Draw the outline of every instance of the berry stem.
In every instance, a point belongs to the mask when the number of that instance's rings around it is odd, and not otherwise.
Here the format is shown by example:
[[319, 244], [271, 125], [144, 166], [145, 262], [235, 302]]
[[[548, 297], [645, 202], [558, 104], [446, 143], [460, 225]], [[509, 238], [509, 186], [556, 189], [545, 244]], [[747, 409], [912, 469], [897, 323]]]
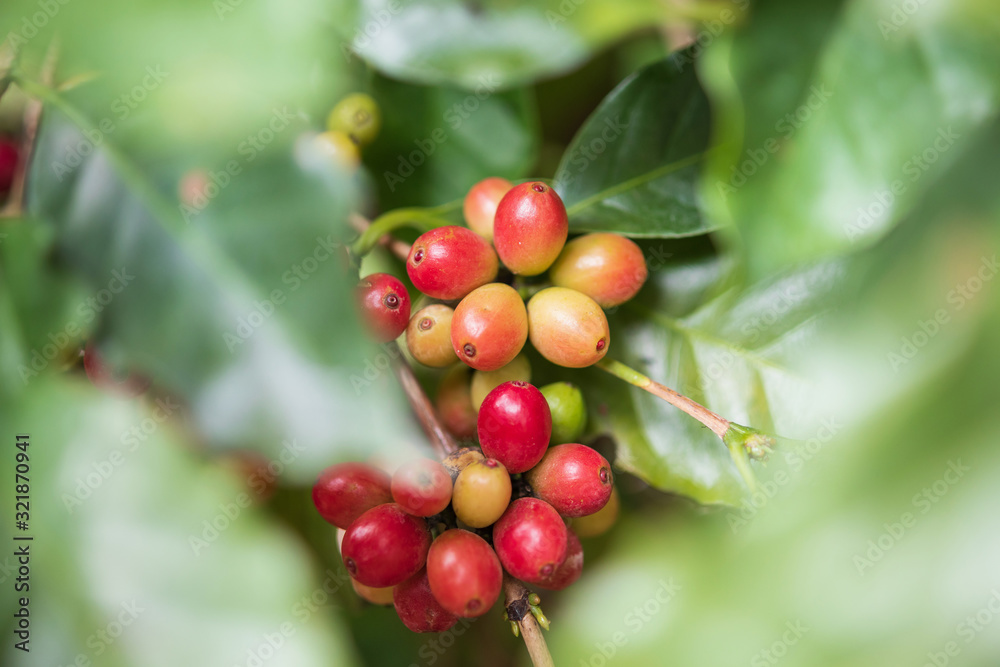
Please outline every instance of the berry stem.
[[[405, 262], [410, 252], [410, 244], [386, 234], [380, 239], [379, 243], [387, 248], [398, 258]], [[372, 224], [368, 219], [357, 213], [351, 212], [348, 218], [350, 224], [359, 234], [363, 234]]]
[[756, 476], [750, 463], [751, 459], [764, 460], [775, 442], [774, 438], [761, 432], [756, 429], [731, 422], [695, 401], [629, 367], [621, 362], [605, 358], [595, 365], [609, 373], [664, 400], [696, 419], [710, 429], [723, 440], [744, 482], [751, 493], [755, 492], [757, 488]]
[[395, 341], [389, 343], [390, 349], [390, 354], [394, 359], [393, 366], [400, 383], [412, 407], [434, 447], [437, 453], [441, 458], [458, 449], [457, 444], [440, 422], [431, 402], [427, 396]]
[[[528, 598], [531, 594], [522, 582], [505, 573], [504, 580], [505, 603], [508, 616], [517, 626], [527, 648], [534, 667], [554, 667], [554, 663], [539, 625], [533, 612]], [[515, 603], [519, 604], [524, 609], [514, 609]]]
[[428, 231], [435, 228], [448, 225], [448, 221], [440, 217], [461, 205], [462, 201], [458, 200], [435, 207], [423, 208], [416, 207], [395, 209], [387, 212], [379, 216], [366, 227], [352, 247], [352, 252], [359, 257], [366, 255], [376, 246], [385, 235], [399, 228], [409, 226], [414, 227], [422, 231]]

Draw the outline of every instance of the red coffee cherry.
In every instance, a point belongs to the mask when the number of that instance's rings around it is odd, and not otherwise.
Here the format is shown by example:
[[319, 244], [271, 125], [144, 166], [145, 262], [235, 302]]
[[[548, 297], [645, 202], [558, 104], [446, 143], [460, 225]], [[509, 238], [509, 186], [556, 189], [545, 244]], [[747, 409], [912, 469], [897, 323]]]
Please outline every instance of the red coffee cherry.
[[430, 297], [443, 300], [461, 299], [475, 289], [493, 280], [496, 276], [498, 269], [497, 255], [490, 244], [470, 229], [457, 226], [444, 226], [427, 232], [418, 237], [412, 246], [407, 261], [407, 272], [415, 287]]
[[330, 466], [321, 472], [312, 490], [312, 499], [319, 513], [326, 521], [341, 528], [346, 529], [366, 511], [376, 506], [392, 502], [392, 498], [389, 475], [383, 471], [370, 465], [354, 462], [347, 462]]
[[473, 368], [483, 371], [494, 371], [510, 363], [522, 349], [528, 337], [528, 320], [524, 304], [517, 292], [507, 284], [493, 283], [478, 288], [465, 297], [456, 308], [452, 323], [451, 337], [453, 348], [459, 359]]
[[527, 356], [521, 352], [511, 362], [495, 371], [475, 371], [472, 376], [471, 393], [473, 404], [477, 411], [488, 394], [499, 385], [509, 381], [516, 381], [531, 382], [531, 367]]
[[497, 600], [501, 592], [503, 573], [497, 555], [487, 542], [476, 534], [460, 529], [453, 529], [445, 532], [433, 542], [427, 560], [427, 569], [429, 584], [435, 598], [450, 612], [463, 617], [477, 617], [486, 613]]
[[579, 539], [572, 530], [567, 530], [568, 543], [566, 557], [550, 578], [542, 582], [537, 582], [535, 585], [548, 590], [562, 590], [578, 580], [582, 572], [584, 559], [583, 549]]
[[433, 595], [428, 582], [427, 570], [424, 568], [412, 577], [394, 587], [391, 600], [400, 619], [409, 630], [419, 633], [446, 631], [456, 624], [458, 618], [442, 606]]
[[381, 344], [395, 339], [406, 329], [410, 316], [410, 300], [407, 290], [398, 279], [391, 275], [383, 273], [374, 273], [362, 279], [357, 288], [357, 295], [363, 320], [374, 339]]
[[543, 290], [534, 295], [527, 305], [530, 339], [537, 351], [554, 364], [571, 368], [580, 368], [592, 365], [604, 357], [610, 345], [610, 332], [606, 316], [598, 304], [591, 298], [575, 290], [561, 287], [551, 287]]
[[472, 402], [470, 384], [471, 369], [463, 364], [459, 364], [447, 372], [442, 380], [435, 398], [435, 407], [445, 427], [457, 438], [461, 440], [469, 440], [476, 436], [477, 412]]
[[463, 203], [463, 211], [466, 222], [471, 229], [488, 241], [492, 241], [494, 234], [494, 219], [498, 205], [503, 196], [513, 187], [512, 183], [505, 179], [497, 177], [489, 177], [475, 184], [468, 192]]
[[122, 371], [108, 363], [94, 342], [90, 341], [86, 344], [83, 354], [83, 362], [85, 373], [94, 386], [106, 392], [125, 398], [131, 398], [142, 394], [150, 387], [151, 383], [148, 379], [134, 372]]
[[350, 576], [367, 586], [379, 588], [397, 585], [417, 572], [424, 566], [431, 539], [425, 520], [408, 514], [398, 504], [390, 503], [377, 506], [365, 512], [348, 528], [341, 546], [342, 559]]
[[406, 330], [406, 339], [407, 347], [414, 358], [420, 363], [430, 367], [441, 368], [458, 361], [451, 344], [451, 326], [454, 310], [446, 305], [434, 304], [422, 309], [413, 315]]
[[551, 579], [567, 556], [568, 531], [562, 519], [553, 507], [540, 499], [527, 497], [514, 500], [500, 519], [494, 524], [493, 533], [494, 548], [504, 568], [514, 577], [534, 585]]
[[565, 207], [560, 197], [552, 188], [541, 182], [527, 182], [514, 187], [501, 199], [496, 212], [494, 226], [494, 244], [501, 260], [513, 273], [523, 275], [537, 275], [543, 273], [555, 260], [562, 250], [568, 236], [568, 220]]
[[546, 400], [538, 389], [525, 382], [514, 381], [502, 384], [489, 393], [481, 406], [478, 417], [478, 433], [482, 450], [485, 456], [499, 460], [512, 474], [525, 472], [535, 466], [543, 457], [550, 439], [552, 426], [551, 414]]
[[424, 458], [409, 462], [401, 466], [392, 477], [391, 488], [393, 499], [407, 512], [416, 516], [427, 517], [437, 514], [447, 507], [452, 498], [452, 479], [443, 465], [436, 461]]
[[17, 141], [12, 137], [5, 137], [0, 137], [0, 200], [9, 191], [14, 179], [18, 167], [20, 149]]
[[594, 233], [579, 237], [566, 244], [562, 252], [550, 269], [550, 276], [554, 285], [577, 290], [594, 299], [600, 306], [607, 308], [622, 304], [633, 298], [647, 280], [648, 272], [644, 256], [638, 245], [629, 239], [616, 234], [606, 233]]
[[584, 445], [571, 443], [550, 447], [540, 462], [526, 474], [526, 478], [536, 495], [550, 504], [562, 515], [568, 517], [579, 517], [592, 514], [603, 508], [610, 498], [613, 487], [613, 476], [610, 465], [604, 457], [593, 449]]
[[474, 528], [484, 528], [493, 524], [503, 513], [509, 505], [512, 492], [512, 486], [508, 470], [497, 459], [485, 459], [469, 463], [459, 474], [455, 480], [452, 504], [456, 517], [465, 524]]

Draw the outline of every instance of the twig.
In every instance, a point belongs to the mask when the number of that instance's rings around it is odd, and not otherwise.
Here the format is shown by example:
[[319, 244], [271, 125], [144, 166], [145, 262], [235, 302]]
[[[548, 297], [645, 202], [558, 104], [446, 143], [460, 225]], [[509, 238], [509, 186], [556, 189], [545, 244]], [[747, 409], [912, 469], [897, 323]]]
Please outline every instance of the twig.
[[523, 639], [530, 655], [534, 667], [554, 667], [554, 663], [541, 630], [533, 614], [527, 611], [529, 592], [522, 582], [505, 573], [504, 582], [505, 604], [507, 608], [507, 614], [511, 621], [517, 623], [520, 635]]
[[393, 366], [400, 383], [413, 409], [437, 452], [442, 458], [459, 448], [453, 438], [443, 426], [438, 417], [431, 402], [427, 396], [395, 341], [389, 343], [390, 349], [390, 356], [394, 357]]
[[[388, 249], [401, 260], [406, 261], [410, 251], [410, 245], [389, 235], [385, 235], [380, 239], [379, 243]], [[349, 216], [349, 223], [356, 231], [362, 234], [372, 225], [371, 221], [357, 213], [352, 212]]]

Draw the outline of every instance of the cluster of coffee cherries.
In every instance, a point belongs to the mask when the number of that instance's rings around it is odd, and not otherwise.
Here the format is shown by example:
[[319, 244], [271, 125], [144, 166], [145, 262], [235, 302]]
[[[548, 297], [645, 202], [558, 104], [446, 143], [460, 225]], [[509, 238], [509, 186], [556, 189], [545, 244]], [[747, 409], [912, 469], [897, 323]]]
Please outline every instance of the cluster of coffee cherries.
[[340, 463], [323, 471], [312, 492], [318, 513], [341, 530], [341, 555], [357, 592], [372, 603], [393, 604], [404, 625], [417, 632], [444, 631], [460, 618], [484, 615], [500, 597], [504, 574], [541, 589], [560, 590], [574, 582], [582, 572], [583, 552], [579, 537], [598, 535], [610, 527], [618, 515], [618, 499], [609, 462], [596, 450], [578, 442], [587, 421], [581, 390], [563, 381], [535, 388], [525, 347], [529, 342], [549, 363], [577, 369], [597, 363], [609, 352], [610, 332], [604, 310], [630, 300], [644, 284], [648, 273], [641, 249], [630, 240], [613, 234], [586, 234], [568, 242], [568, 213], [559, 195], [547, 183], [535, 181], [515, 185], [501, 178], [488, 178], [473, 186], [463, 202], [467, 226], [443, 225], [415, 239], [406, 261], [407, 276], [422, 295], [413, 316], [409, 292], [399, 279], [385, 272], [365, 276], [358, 287], [358, 303], [373, 339], [383, 344], [404, 336], [409, 357], [426, 367], [450, 369], [443, 375], [435, 406], [442, 423], [459, 439], [474, 443], [441, 460], [419, 459], [389, 471], [363, 463]]

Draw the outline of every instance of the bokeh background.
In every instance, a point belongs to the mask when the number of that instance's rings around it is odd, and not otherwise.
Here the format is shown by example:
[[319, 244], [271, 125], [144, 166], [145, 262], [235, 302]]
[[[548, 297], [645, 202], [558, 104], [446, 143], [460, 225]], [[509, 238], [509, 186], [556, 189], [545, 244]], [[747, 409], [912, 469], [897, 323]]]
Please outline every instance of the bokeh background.
[[[423, 0], [5, 0], [0, 8], [0, 132], [14, 145], [34, 144], [30, 169], [7, 196], [0, 228], [0, 409], [3, 541], [13, 545], [15, 435], [31, 434], [31, 653], [14, 650], [17, 564], [10, 546], [0, 549], [4, 665], [176, 666], [526, 665], [527, 653], [497, 611], [439, 636], [413, 635], [387, 610], [356, 598], [337, 554], [334, 531], [313, 512], [308, 488], [323, 466], [349, 459], [401, 460], [428, 447], [389, 371], [387, 351], [365, 341], [352, 309], [348, 214], [447, 204], [485, 176], [552, 178], [570, 206], [572, 230], [610, 229], [641, 239], [651, 278], [634, 306], [613, 313], [611, 353], [730, 417], [784, 436], [748, 495], [721, 442], [684, 416], [596, 371], [561, 371], [533, 357], [536, 380], [567, 379], [584, 386], [591, 412], [588, 436], [615, 463], [624, 511], [608, 535], [585, 541], [585, 575], [570, 590], [543, 596], [556, 665], [994, 666], [1000, 661], [1000, 457], [998, 268], [1000, 16], [987, 0], [760, 1], [568, 0], [542, 2]], [[369, 92], [383, 108], [384, 128], [357, 171], [337, 168], [311, 142], [336, 100], [355, 90]], [[77, 352], [85, 340], [99, 341], [109, 360], [152, 379], [152, 390], [132, 401], [94, 387], [78, 367]], [[361, 268], [405, 274], [397, 260], [379, 250]], [[439, 376], [421, 374], [431, 392]]]

